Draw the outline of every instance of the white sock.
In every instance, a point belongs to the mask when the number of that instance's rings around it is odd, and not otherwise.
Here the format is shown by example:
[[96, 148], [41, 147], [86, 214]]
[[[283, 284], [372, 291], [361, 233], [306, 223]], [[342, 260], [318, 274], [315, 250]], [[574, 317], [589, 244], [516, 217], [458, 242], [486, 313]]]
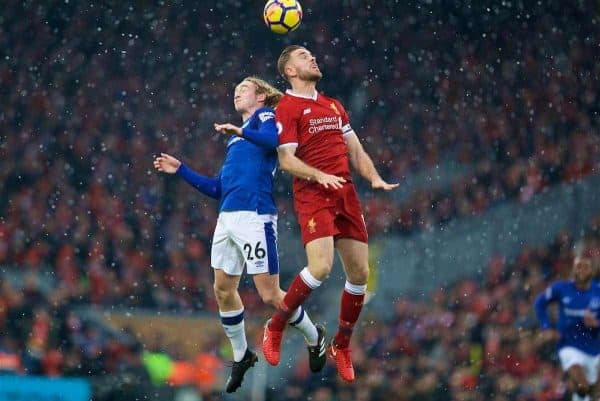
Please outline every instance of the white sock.
[[219, 311], [220, 318], [226, 335], [229, 339], [232, 346], [233, 354], [235, 362], [240, 362], [243, 358], [248, 347], [245, 333], [244, 314], [244, 309], [229, 311]]
[[322, 283], [322, 281], [317, 280], [309, 271], [307, 267], [306, 267], [299, 273], [301, 278], [307, 286], [308, 286], [313, 290], [319, 287]]
[[345, 285], [345, 290], [349, 293], [353, 295], [364, 295], [366, 292], [367, 288], [367, 284], [361, 285], [353, 284], [346, 280]]
[[318, 333], [316, 327], [303, 307], [299, 306], [292, 314], [288, 322], [290, 325], [298, 330], [303, 334], [308, 345], [313, 346], [317, 345], [318, 337]]
[[572, 401], [591, 401], [591, 399], [589, 395], [584, 396], [586, 397], [581, 397], [579, 394], [575, 393], [572, 396]]

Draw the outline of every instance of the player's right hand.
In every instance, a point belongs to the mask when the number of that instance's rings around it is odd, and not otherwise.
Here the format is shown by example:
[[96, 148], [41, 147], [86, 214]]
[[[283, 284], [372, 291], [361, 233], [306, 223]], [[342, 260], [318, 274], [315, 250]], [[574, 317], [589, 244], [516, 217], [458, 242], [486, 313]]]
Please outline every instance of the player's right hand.
[[166, 173], [171, 174], [175, 173], [181, 164], [179, 160], [174, 157], [170, 155], [165, 153], [161, 153], [160, 156], [156, 157], [153, 163], [156, 170]]
[[241, 137], [242, 135], [242, 128], [237, 126], [230, 123], [226, 123], [222, 124], [214, 123], [214, 127], [216, 131], [222, 134], [229, 135], [236, 135]]
[[584, 323], [585, 326], [591, 328], [596, 328], [600, 325], [599, 324], [598, 320], [595, 315], [590, 309], [586, 309], [583, 319]]
[[553, 329], [546, 329], [539, 332], [538, 339], [540, 345], [550, 342], [555, 342], [559, 340], [560, 338], [560, 334], [557, 330]]
[[322, 185], [326, 188], [329, 188], [330, 186], [335, 189], [343, 188], [343, 184], [347, 181], [343, 177], [327, 174], [323, 172], [319, 172], [316, 176], [315, 179], [318, 183]]

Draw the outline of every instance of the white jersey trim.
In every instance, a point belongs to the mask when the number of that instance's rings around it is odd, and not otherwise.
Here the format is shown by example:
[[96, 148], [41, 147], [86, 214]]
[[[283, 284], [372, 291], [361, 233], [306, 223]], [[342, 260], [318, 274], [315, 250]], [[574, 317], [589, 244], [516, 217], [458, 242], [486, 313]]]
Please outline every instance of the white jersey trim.
[[232, 138], [230, 141], [226, 146], [227, 148], [234, 144], [235, 143], [241, 140], [244, 140], [244, 138], [240, 137], [235, 137], [237, 138]]
[[311, 99], [316, 101], [318, 96], [318, 93], [315, 89], [315, 93], [312, 95], [306, 95], [294, 93], [291, 89], [287, 89], [286, 92], [286, 94], [296, 97], [307, 99]]
[[279, 145], [278, 144], [278, 148], [285, 148], [292, 147], [297, 148], [298, 144], [299, 143], [293, 142], [288, 142], [290, 143], [286, 143]]

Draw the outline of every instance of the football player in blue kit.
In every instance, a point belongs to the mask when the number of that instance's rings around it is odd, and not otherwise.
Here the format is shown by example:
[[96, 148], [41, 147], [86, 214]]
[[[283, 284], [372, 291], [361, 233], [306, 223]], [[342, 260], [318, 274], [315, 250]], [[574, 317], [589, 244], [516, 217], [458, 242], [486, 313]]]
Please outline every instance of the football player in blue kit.
[[[195, 188], [207, 196], [220, 200], [219, 214], [212, 242], [211, 261], [215, 276], [214, 291], [222, 324], [233, 348], [234, 360], [231, 373], [226, 384], [226, 392], [234, 392], [241, 385], [245, 372], [257, 362], [257, 355], [248, 347], [244, 325], [244, 306], [237, 290], [244, 267], [252, 277], [258, 292], [265, 303], [278, 307], [286, 293], [280, 289], [277, 244], [277, 209], [272, 195], [274, 175], [277, 167], [277, 156], [278, 134], [274, 119], [274, 108], [283, 94], [260, 78], [248, 77], [236, 86], [234, 94], [234, 107], [244, 120], [241, 127], [230, 123], [214, 124], [215, 131], [229, 136], [225, 160], [217, 177], [209, 177], [198, 174], [173, 156], [163, 153], [154, 160], [154, 167], [161, 172], [178, 175]], [[321, 371], [326, 361], [325, 350], [325, 329], [320, 325], [315, 325], [303, 308], [299, 307], [287, 322], [303, 334], [308, 345], [310, 369], [314, 372]]]
[[[543, 341], [556, 340], [559, 359], [563, 370], [566, 374], [568, 390], [572, 393], [572, 401], [589, 401], [593, 395], [593, 388], [597, 381], [598, 371], [600, 360], [600, 343], [599, 339], [600, 329], [599, 319], [600, 305], [600, 283], [594, 279], [595, 274], [592, 259], [586, 256], [577, 256], [573, 261], [572, 279], [555, 281], [541, 294], [537, 298], [535, 302], [535, 310], [542, 330], [540, 334]], [[555, 325], [551, 322], [546, 308], [552, 303], [556, 303], [558, 307], [558, 319]]]

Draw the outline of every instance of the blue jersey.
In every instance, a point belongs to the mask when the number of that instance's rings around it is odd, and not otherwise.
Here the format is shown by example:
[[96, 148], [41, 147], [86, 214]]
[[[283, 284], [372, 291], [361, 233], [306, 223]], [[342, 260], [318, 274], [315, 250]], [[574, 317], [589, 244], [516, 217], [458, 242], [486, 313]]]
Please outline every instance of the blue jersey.
[[265, 107], [257, 110], [242, 124], [242, 137], [233, 135], [228, 139], [226, 157], [220, 172], [217, 177], [211, 178], [199, 175], [183, 164], [178, 168], [177, 173], [195, 188], [209, 196], [220, 200], [219, 211], [255, 211], [259, 214], [277, 214], [277, 209], [272, 195], [273, 185], [273, 179], [277, 165], [277, 155], [276, 148], [278, 141], [277, 129], [274, 120], [274, 109]]
[[560, 332], [560, 339], [558, 345], [559, 349], [565, 346], [571, 346], [591, 355], [600, 355], [600, 343], [598, 337], [600, 328], [590, 328], [584, 325], [583, 318], [586, 311], [590, 311], [598, 320], [600, 309], [600, 283], [592, 279], [589, 289], [584, 291], [577, 289], [573, 280], [567, 281], [557, 281], [551, 284], [535, 301], [535, 309], [542, 329], [553, 328], [547, 312], [547, 306], [554, 302], [558, 304], [558, 320], [555, 327]]
[[222, 191], [220, 211], [228, 211], [247, 210], [256, 211], [260, 214], [276, 214], [276, 206], [272, 195], [273, 185], [273, 178], [277, 165], [277, 154], [275, 146], [270, 147], [264, 143], [255, 143], [250, 139], [249, 132], [257, 132], [264, 137], [272, 136], [277, 144], [277, 130], [274, 120], [274, 110], [269, 108], [260, 108], [242, 124], [243, 137], [232, 136], [227, 143], [227, 154], [220, 173]]

